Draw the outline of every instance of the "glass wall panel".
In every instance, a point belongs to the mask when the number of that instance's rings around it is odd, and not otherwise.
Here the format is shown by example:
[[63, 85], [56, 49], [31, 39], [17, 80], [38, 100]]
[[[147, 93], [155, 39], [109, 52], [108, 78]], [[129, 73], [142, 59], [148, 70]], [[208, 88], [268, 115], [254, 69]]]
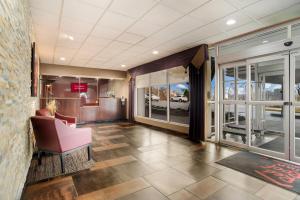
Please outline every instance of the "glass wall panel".
[[223, 99], [226, 100], [235, 100], [236, 85], [235, 78], [235, 68], [224, 68], [223, 71], [223, 87], [224, 85], [223, 92]]
[[209, 104], [209, 108], [210, 112], [209, 113], [210, 129], [209, 131], [210, 131], [207, 137], [207, 138], [211, 140], [215, 139], [215, 105], [216, 104], [213, 103]]
[[176, 67], [168, 70], [168, 75], [170, 86], [169, 103], [170, 101], [170, 121], [185, 124], [189, 124], [189, 106], [190, 102], [189, 89], [188, 74], [182, 66], [178, 67]]
[[251, 133], [252, 137], [251, 146], [255, 146], [260, 148], [283, 153], [284, 151], [284, 136], [285, 138], [284, 129], [284, 124], [283, 126], [284, 117], [283, 106], [262, 105], [253, 105], [251, 111], [251, 117], [252, 115], [251, 123]]
[[80, 78], [80, 85], [83, 86], [88, 87], [85, 89], [84, 87], [80, 88], [80, 98], [81, 106], [94, 106], [98, 105], [98, 80], [94, 78]]
[[79, 91], [77, 90], [71, 90], [71, 84], [79, 84], [79, 79], [74, 77], [63, 77], [53, 76], [43, 75], [40, 80], [41, 88], [40, 86], [41, 92], [41, 97], [46, 98], [79, 98]]
[[251, 100], [264, 101], [270, 101], [283, 100], [283, 96], [284, 70], [284, 59], [276, 59], [278, 60], [267, 61], [254, 64], [252, 64], [251, 69], [251, 90], [252, 88], [251, 96]]
[[298, 101], [299, 103], [300, 99], [300, 56], [295, 56], [295, 63], [296, 61], [295, 70], [295, 83], [294, 87], [295, 101]]
[[149, 117], [149, 89], [148, 87], [146, 88], [137, 88], [137, 114], [138, 116]]
[[161, 85], [157, 86], [152, 86], [151, 89], [151, 117], [155, 119], [163, 120], [167, 120], [167, 85]]
[[294, 140], [295, 144], [295, 156], [300, 157], [300, 107], [298, 106], [296, 107], [295, 108], [295, 142]]
[[189, 84], [188, 82], [184, 82], [182, 83], [178, 83], [170, 84], [170, 121], [175, 122], [186, 124], [189, 124], [189, 112], [190, 98], [189, 93], [190, 95], [189, 88]]

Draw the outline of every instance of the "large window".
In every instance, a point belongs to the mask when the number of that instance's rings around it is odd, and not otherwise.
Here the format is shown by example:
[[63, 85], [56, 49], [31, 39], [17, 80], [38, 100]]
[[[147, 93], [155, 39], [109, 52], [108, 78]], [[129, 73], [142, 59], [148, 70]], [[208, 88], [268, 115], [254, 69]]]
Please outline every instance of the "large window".
[[152, 86], [151, 89], [151, 118], [162, 120], [167, 120], [167, 86], [165, 85], [162, 85], [158, 86]]
[[188, 75], [185, 70], [182, 66], [174, 68], [140, 76], [136, 77], [137, 97], [137, 109], [136, 113], [138, 116], [147, 117], [159, 120], [184, 124], [189, 124], [189, 107], [190, 95], [189, 88]]
[[137, 91], [137, 108], [138, 108], [137, 111], [139, 116], [148, 117], [149, 117], [149, 89], [148, 87], [146, 88], [138, 88]]

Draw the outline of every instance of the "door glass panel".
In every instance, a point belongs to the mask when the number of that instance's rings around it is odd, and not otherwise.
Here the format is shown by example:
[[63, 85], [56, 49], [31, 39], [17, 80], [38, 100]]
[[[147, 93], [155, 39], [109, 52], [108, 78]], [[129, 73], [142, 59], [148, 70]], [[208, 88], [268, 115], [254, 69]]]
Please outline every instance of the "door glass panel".
[[226, 100], [235, 100], [235, 84], [236, 86], [235, 77], [235, 68], [227, 68], [223, 69], [223, 87], [224, 85], [223, 94], [223, 99]]
[[224, 104], [223, 107], [223, 131], [222, 135], [224, 140], [246, 144], [246, 116], [246, 107], [245, 105], [233, 104]]
[[251, 100], [262, 101], [278, 101], [283, 100], [283, 96], [284, 70], [284, 59], [278, 59], [276, 60], [268, 61], [256, 63], [251, 65]]
[[284, 139], [286, 134], [289, 134], [284, 131], [283, 121], [284, 117], [283, 106], [267, 105], [260, 104], [262, 105], [253, 105], [251, 109], [251, 117], [252, 115], [251, 124], [251, 145], [257, 147], [264, 149], [284, 153]]
[[296, 157], [300, 157], [300, 106], [296, 106], [298, 107], [295, 107], [295, 135], [295, 155]]
[[300, 56], [296, 56], [295, 59], [296, 64], [295, 67], [295, 87], [294, 85], [295, 91], [294, 89], [295, 95], [295, 101], [300, 101]]

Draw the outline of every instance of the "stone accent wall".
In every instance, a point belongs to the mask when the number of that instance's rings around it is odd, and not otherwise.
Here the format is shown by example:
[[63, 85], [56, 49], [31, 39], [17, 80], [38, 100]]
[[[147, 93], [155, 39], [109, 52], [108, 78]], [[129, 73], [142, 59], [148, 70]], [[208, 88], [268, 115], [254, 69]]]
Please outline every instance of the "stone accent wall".
[[33, 142], [29, 119], [38, 105], [38, 99], [30, 97], [31, 71], [31, 43], [33, 40], [33, 34], [29, 6], [27, 0], [1, 0], [0, 3], [0, 199], [20, 199], [26, 178], [32, 155], [33, 147]]

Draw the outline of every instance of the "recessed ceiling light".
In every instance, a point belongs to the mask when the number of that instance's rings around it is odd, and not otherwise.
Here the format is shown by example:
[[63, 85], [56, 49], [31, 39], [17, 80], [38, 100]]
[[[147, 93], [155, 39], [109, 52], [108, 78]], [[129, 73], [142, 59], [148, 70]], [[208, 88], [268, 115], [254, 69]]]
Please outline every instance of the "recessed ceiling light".
[[68, 36], [69, 39], [73, 41], [74, 39], [74, 37], [72, 36]]
[[67, 59], [64, 57], [60, 57], [61, 62], [62, 61], [65, 61]]
[[127, 66], [123, 64], [120, 66], [123, 67], [123, 68]]
[[265, 40], [261, 42], [264, 44], [269, 42], [267, 41], [269, 40]]
[[154, 50], [153, 49], [152, 54], [157, 55], [159, 52], [156, 50]]
[[234, 25], [236, 22], [236, 20], [232, 19], [228, 19], [230, 20], [227, 20], [226, 24], [230, 26], [230, 25]]

